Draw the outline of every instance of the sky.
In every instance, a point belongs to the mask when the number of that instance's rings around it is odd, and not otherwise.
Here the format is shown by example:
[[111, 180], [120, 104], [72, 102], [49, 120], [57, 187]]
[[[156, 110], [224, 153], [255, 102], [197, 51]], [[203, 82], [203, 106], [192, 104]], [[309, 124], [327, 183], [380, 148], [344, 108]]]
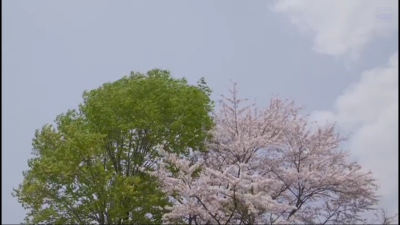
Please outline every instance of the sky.
[[226, 0], [185, 1], [181, 0], [160, 1], [132, 0], [108, 1], [104, 0], [36, 1], [9, 0], [2, 2], [2, 207], [2, 225], [22, 222], [26, 212], [10, 193], [22, 180], [22, 171], [28, 169], [27, 161], [31, 156], [31, 143], [35, 130], [47, 123], [52, 123], [57, 115], [79, 105], [83, 91], [99, 87], [103, 83], [116, 80], [133, 71], [143, 72], [155, 68], [168, 69], [174, 77], [185, 77], [193, 84], [203, 76], [214, 91], [212, 98], [216, 100], [230, 85], [230, 79], [238, 82], [241, 96], [255, 98], [260, 106], [266, 105], [272, 95], [293, 99], [297, 104], [305, 107], [304, 113], [310, 114], [311, 118], [323, 123], [336, 121], [339, 129], [350, 136], [346, 146], [365, 169], [373, 172], [380, 186], [378, 193], [382, 196], [381, 206], [392, 212], [398, 211], [398, 11], [398, 0], [354, 0], [344, 1], [288, 0], [274, 1], [254, 0], [250, 1]]

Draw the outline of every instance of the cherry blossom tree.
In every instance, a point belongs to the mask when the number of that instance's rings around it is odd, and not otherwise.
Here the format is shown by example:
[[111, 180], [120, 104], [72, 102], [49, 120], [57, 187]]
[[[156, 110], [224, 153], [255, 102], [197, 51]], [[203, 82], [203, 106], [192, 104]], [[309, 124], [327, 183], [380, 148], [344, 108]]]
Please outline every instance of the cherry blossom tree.
[[[362, 217], [363, 213], [375, 210], [378, 200], [376, 193], [377, 186], [370, 172], [364, 172], [359, 164], [348, 161], [348, 153], [340, 148], [340, 143], [346, 139], [335, 132], [334, 123], [315, 129], [305, 116], [300, 115], [301, 107], [296, 107], [291, 101], [274, 98], [265, 109], [257, 109], [254, 103], [241, 108], [242, 103], [248, 101], [237, 97], [237, 88], [235, 83], [230, 91], [231, 96], [222, 98], [219, 110], [214, 113], [215, 127], [211, 132], [212, 137], [208, 142], [208, 152], [194, 153], [189, 157], [168, 153], [159, 148], [164, 157], [152, 173], [158, 177], [164, 191], [168, 193], [173, 205], [163, 219], [167, 223], [208, 224], [321, 224], [351, 224], [368, 222]], [[386, 220], [394, 218], [385, 216]]]

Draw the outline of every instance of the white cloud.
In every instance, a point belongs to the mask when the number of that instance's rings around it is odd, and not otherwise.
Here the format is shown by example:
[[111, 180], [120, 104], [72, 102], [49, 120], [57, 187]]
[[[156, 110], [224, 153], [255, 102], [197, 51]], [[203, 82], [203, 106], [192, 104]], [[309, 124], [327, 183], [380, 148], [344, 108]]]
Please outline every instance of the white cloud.
[[[377, 179], [380, 186], [379, 193], [382, 197], [381, 206], [385, 207], [392, 213], [398, 211], [398, 116], [398, 52], [390, 58], [387, 66], [372, 69], [362, 73], [359, 82], [351, 85], [336, 99], [333, 111], [316, 111], [312, 113], [311, 118], [323, 124], [329, 121], [336, 121], [340, 131], [352, 134], [347, 144], [353, 154], [365, 168], [371, 170]], [[354, 60], [358, 59], [366, 45], [376, 38], [388, 36], [398, 29], [398, 0], [346, 0], [342, 1], [302, 0], [279, 0], [273, 5], [272, 10], [288, 16], [291, 22], [299, 28], [301, 32], [310, 36], [314, 39], [313, 50], [319, 53]], [[383, 12], [389, 14], [393, 17], [385, 22], [376, 17]]]
[[[280, 0], [275, 3], [272, 8], [273, 11], [282, 13], [289, 16], [291, 22], [299, 27], [301, 31], [311, 34], [314, 38], [314, 44], [313, 48], [316, 52], [336, 56], [346, 56], [353, 60], [358, 59], [363, 48], [376, 37], [381, 36], [385, 36], [398, 29], [398, 0], [344, 0], [340, 1], [302, 0]], [[392, 18], [387, 21], [381, 21], [376, 17], [378, 9], [384, 7], [391, 11]]]
[[312, 114], [312, 118], [324, 124], [326, 120], [333, 121], [337, 121], [339, 128], [345, 131], [353, 131], [349, 141], [349, 146], [352, 154], [356, 156], [364, 167], [372, 171], [377, 179], [380, 186], [379, 193], [382, 197], [381, 206], [385, 207], [391, 212], [398, 211], [398, 156], [399, 152], [398, 139], [398, 124], [399, 120], [398, 115], [398, 83], [399, 79], [398, 74], [398, 53], [395, 53], [390, 59], [386, 67], [375, 68], [361, 74], [361, 80], [356, 84], [352, 85], [340, 96], [336, 100], [333, 111], [316, 111]]

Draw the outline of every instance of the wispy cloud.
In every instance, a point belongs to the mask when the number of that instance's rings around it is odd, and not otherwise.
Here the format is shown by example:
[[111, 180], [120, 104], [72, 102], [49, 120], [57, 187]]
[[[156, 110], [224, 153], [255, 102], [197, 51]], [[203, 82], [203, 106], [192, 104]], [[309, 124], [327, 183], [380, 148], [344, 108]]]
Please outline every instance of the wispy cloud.
[[352, 153], [359, 159], [361, 164], [374, 173], [380, 186], [378, 193], [382, 196], [381, 206], [388, 209], [392, 213], [398, 211], [398, 157], [399, 153], [398, 146], [398, 128], [399, 122], [398, 113], [398, 84], [399, 80], [398, 73], [398, 52], [391, 56], [387, 66], [375, 68], [362, 73], [359, 82], [348, 87], [336, 100], [333, 111], [316, 111], [312, 114], [312, 118], [322, 123], [326, 121], [337, 121], [339, 128], [352, 134], [349, 141], [349, 146]]
[[357, 0], [345, 1], [295, 0], [279, 0], [271, 7], [273, 11], [281, 13], [288, 16], [291, 22], [297, 26], [301, 32], [311, 35], [314, 40], [313, 50], [319, 53], [335, 56], [343, 56], [349, 59], [356, 60], [359, 58], [364, 47], [375, 38], [386, 36], [398, 29], [398, 0]]

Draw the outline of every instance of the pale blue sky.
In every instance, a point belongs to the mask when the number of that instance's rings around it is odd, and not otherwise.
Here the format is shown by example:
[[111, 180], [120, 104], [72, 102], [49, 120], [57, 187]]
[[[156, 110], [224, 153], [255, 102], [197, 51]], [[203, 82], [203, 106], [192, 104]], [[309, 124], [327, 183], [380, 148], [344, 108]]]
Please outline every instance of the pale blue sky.
[[244, 97], [257, 97], [259, 103], [264, 104], [272, 94], [291, 98], [307, 108], [307, 112], [319, 109], [331, 109], [336, 98], [349, 84], [358, 80], [361, 71], [385, 64], [390, 56], [398, 47], [397, 36], [374, 40], [364, 49], [362, 58], [346, 69], [341, 58], [317, 53], [312, 50], [313, 40], [289, 23], [285, 15], [271, 12], [268, 8], [272, 1], [255, 0], [251, 1], [226, 0], [212, 1], [138, 1], [102, 1], [98, 0], [72, 1], [31, 1], [10, 0], [3, 1], [2, 16], [2, 66], [3, 133], [2, 140], [2, 223], [18, 223], [22, 221], [25, 213], [16, 199], [11, 197], [11, 192], [22, 180], [22, 170], [27, 169], [27, 160], [30, 156], [32, 139], [35, 129], [53, 121], [58, 114], [77, 106], [85, 89], [93, 89], [106, 82], [118, 79], [132, 70], [143, 72], [156, 67], [169, 70], [176, 77], [186, 76], [192, 84], [203, 76], [214, 91], [214, 99], [230, 84], [229, 79], [236, 79]]

